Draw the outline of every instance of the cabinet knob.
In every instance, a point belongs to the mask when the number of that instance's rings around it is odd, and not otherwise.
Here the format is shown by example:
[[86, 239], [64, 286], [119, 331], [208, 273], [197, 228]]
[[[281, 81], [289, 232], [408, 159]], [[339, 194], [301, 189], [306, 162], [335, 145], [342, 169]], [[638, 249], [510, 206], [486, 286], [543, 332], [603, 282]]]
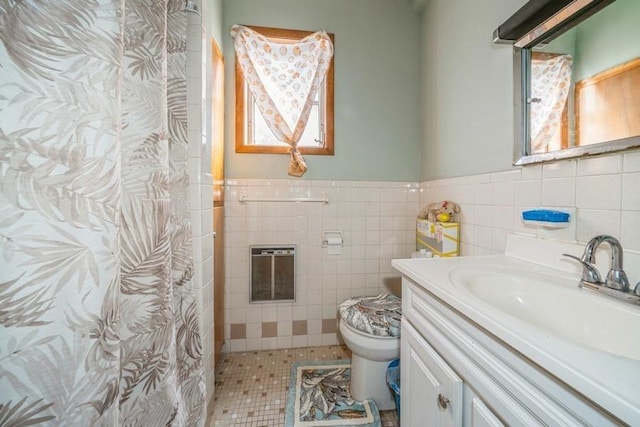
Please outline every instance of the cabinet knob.
[[449, 398], [446, 397], [441, 394], [439, 394], [438, 397], [438, 404], [440, 407], [440, 408], [445, 410], [447, 409], [450, 402]]

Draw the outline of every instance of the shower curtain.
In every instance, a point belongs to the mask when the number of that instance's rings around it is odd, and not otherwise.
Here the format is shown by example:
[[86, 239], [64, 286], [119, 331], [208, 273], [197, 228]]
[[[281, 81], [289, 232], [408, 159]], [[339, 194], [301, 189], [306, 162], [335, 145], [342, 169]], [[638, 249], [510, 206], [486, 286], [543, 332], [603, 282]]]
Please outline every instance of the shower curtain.
[[186, 16], [180, 0], [0, 0], [0, 425], [19, 425], [190, 426], [203, 424], [204, 382], [199, 317], [192, 281], [193, 272], [188, 181], [186, 98]]

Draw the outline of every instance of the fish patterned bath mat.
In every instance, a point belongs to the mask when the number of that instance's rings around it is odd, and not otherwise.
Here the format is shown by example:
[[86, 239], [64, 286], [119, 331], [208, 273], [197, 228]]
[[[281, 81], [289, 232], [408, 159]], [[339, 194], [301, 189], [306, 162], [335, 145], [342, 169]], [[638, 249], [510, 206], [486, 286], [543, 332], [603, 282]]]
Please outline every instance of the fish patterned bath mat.
[[349, 390], [349, 386], [351, 371], [350, 360], [319, 361], [299, 361], [292, 364], [291, 377], [287, 399], [287, 405], [285, 423], [286, 427], [356, 426], [367, 427], [381, 427], [379, 412], [374, 402], [370, 400], [360, 402], [352, 399]]

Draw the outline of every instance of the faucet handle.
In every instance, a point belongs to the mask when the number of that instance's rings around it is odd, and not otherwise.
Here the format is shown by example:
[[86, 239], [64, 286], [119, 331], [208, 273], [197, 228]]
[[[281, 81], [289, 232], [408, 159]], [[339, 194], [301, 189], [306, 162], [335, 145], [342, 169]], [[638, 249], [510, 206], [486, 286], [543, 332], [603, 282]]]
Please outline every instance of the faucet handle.
[[577, 260], [583, 265], [582, 281], [594, 284], [599, 284], [599, 285], [603, 283], [599, 272], [596, 266], [582, 258], [579, 258], [573, 255], [565, 253], [561, 255]]
[[609, 288], [614, 289], [625, 292], [629, 292], [630, 286], [627, 275], [623, 270], [611, 269], [608, 273], [605, 282], [605, 286]]

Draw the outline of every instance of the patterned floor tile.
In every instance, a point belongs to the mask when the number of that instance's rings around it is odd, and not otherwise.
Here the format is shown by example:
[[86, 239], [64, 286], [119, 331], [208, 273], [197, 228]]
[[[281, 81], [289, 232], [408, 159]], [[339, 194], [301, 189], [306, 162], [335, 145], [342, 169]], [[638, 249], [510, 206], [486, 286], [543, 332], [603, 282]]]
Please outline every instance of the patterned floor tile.
[[[210, 409], [211, 426], [245, 426], [249, 427], [284, 426], [286, 399], [290, 377], [291, 363], [301, 360], [332, 360], [347, 359], [351, 357], [349, 349], [344, 346], [324, 346], [293, 349], [254, 351], [223, 354], [221, 360], [216, 369], [216, 386]], [[381, 418], [383, 427], [395, 427], [399, 425], [395, 411], [382, 411]]]

